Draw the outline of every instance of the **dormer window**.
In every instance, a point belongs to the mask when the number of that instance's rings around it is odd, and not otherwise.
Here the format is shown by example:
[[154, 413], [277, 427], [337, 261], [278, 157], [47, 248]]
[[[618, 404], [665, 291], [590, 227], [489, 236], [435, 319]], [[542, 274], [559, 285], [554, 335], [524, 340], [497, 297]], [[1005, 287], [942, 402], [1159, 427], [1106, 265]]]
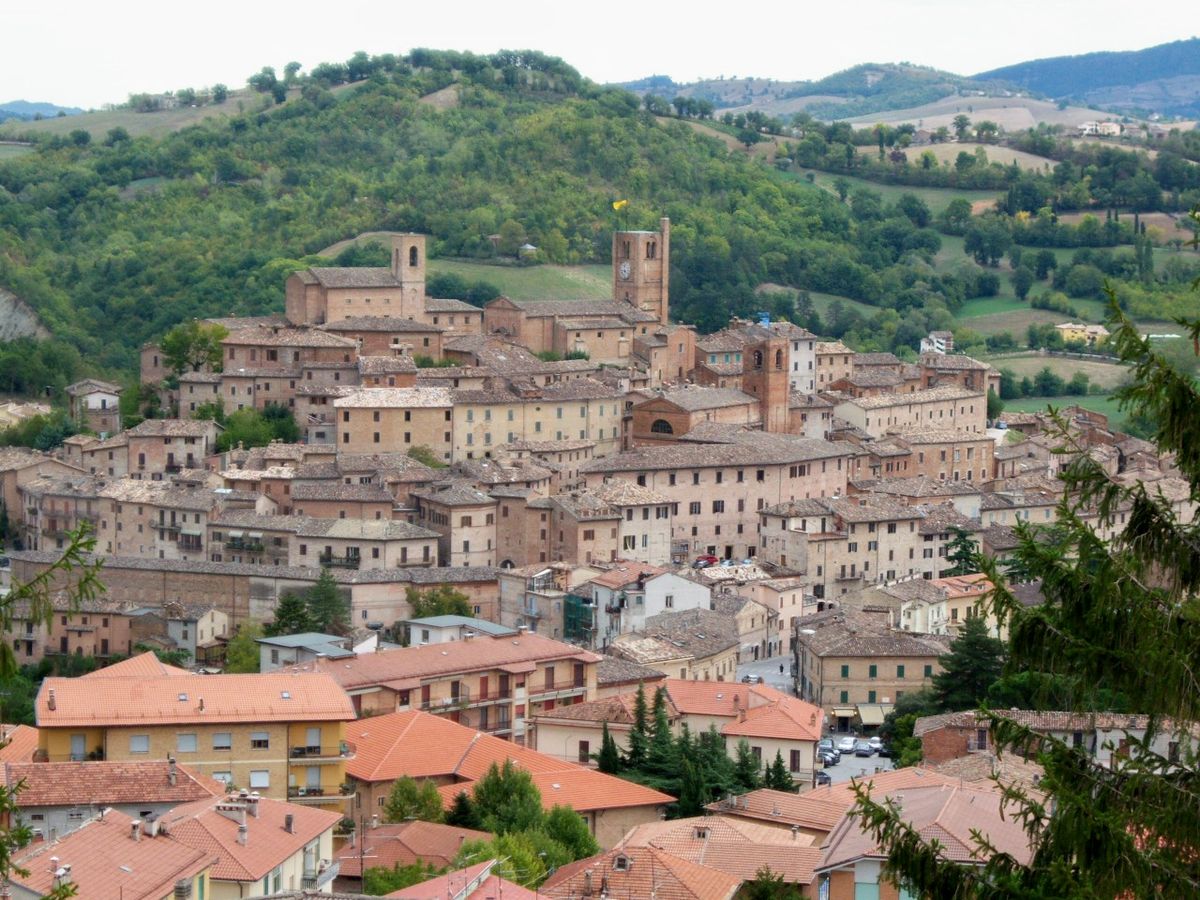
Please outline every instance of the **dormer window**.
[[627, 872], [631, 867], [631, 860], [626, 856], [622, 854], [619, 854], [613, 858], [613, 867], [614, 871], [623, 872]]

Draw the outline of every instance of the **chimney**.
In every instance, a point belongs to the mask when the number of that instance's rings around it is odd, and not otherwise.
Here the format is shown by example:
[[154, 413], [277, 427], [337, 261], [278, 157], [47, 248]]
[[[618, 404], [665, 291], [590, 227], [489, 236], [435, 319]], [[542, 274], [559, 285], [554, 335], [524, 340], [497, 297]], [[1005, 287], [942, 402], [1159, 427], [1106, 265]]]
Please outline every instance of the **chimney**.
[[193, 895], [193, 885], [191, 879], [181, 879], [174, 885], [173, 900], [190, 900]]
[[255, 818], [259, 818], [260, 796], [259, 792], [255, 791], [250, 793], [246, 800], [247, 809], [250, 815]]
[[294, 815], [290, 813], [285, 815], [284, 820], [284, 827], [286, 832], [290, 834], [295, 834], [294, 821]]
[[61, 865], [53, 870], [54, 882], [54, 887], [58, 888], [72, 884], [71, 874], [71, 866], [68, 862]]
[[379, 818], [378, 814], [372, 814], [370, 822], [370, 828], [373, 829], [377, 828], [379, 825]]
[[237, 837], [237, 841], [240, 846], [246, 846], [248, 842], [248, 828], [246, 824], [241, 824], [238, 826]]
[[141, 839], [141, 820], [136, 820], [130, 823], [130, 832], [132, 840], [139, 843]]
[[199, 705], [198, 707], [200, 712], [204, 712], [205, 706], [204, 697], [199, 697]]
[[799, 831], [799, 825], [793, 824], [791, 827], [791, 832], [793, 841], [797, 840], [798, 835]]
[[55, 689], [50, 688], [48, 692], [48, 708], [53, 712], [56, 708]]
[[177, 782], [177, 771], [176, 762], [173, 757], [168, 757], [168, 763], [167, 780], [169, 786], [174, 787]]

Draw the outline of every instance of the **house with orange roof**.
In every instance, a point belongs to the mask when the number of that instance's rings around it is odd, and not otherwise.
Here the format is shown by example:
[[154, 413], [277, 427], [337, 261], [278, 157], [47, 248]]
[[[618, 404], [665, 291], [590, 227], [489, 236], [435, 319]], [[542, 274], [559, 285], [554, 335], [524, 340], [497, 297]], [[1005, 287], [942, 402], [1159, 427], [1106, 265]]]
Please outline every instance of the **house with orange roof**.
[[345, 764], [353, 749], [345, 742], [345, 725], [356, 716], [349, 699], [333, 677], [319, 672], [200, 675], [160, 663], [151, 652], [78, 678], [49, 677], [43, 681], [34, 707], [39, 731], [35, 761], [56, 762], [93, 758], [121, 761], [173, 758], [199, 775], [258, 792], [265, 796], [338, 809], [344, 804]]
[[764, 788], [737, 795], [732, 795], [707, 805], [706, 809], [712, 814], [749, 821], [767, 827], [807, 837], [813, 846], [819, 846], [840, 821], [846, 810], [840, 799], [833, 803], [828, 795], [817, 796], [815, 792], [795, 793]]
[[[1028, 865], [1032, 857], [1030, 839], [1020, 818], [1004, 814], [1002, 793], [993, 787], [965, 786], [956, 781], [952, 784], [908, 786], [901, 790], [871, 791], [874, 799], [885, 797], [898, 806], [901, 819], [926, 840], [937, 839], [939, 855], [944, 859], [965, 866], [984, 866], [991, 856], [982, 849], [980, 838], [997, 852], [1010, 855], [1018, 865]], [[855, 900], [864, 896], [910, 898], [910, 894], [892, 884], [882, 872], [887, 855], [857, 819], [846, 816], [833, 831], [823, 848], [823, 856], [816, 870], [818, 895], [834, 900]]]
[[363, 869], [380, 868], [392, 869], [397, 866], [407, 866], [417, 863], [430, 865], [439, 870], [450, 867], [463, 844], [469, 841], [489, 841], [494, 836], [489, 832], [432, 822], [414, 820], [391, 824], [378, 825], [378, 816], [372, 815], [369, 825], [362, 834], [351, 832], [350, 841], [337, 852], [335, 857], [339, 866], [338, 883], [334, 886], [341, 890], [352, 891], [361, 889]]
[[0, 763], [31, 761], [38, 746], [38, 730], [34, 727], [22, 724], [15, 725], [7, 724], [0, 724]]
[[694, 863], [652, 846], [642, 847], [622, 847], [561, 867], [540, 886], [538, 895], [557, 900], [574, 900], [581, 896], [655, 898], [659, 900], [732, 900], [742, 883], [742, 879], [710, 867]]
[[35, 839], [51, 840], [64, 836], [101, 811], [110, 808], [134, 817], [149, 818], [163, 814], [181, 803], [222, 795], [226, 789], [220, 782], [199, 775], [169, 759], [122, 762], [100, 761], [40, 763], [29, 762], [3, 764], [4, 785], [11, 791], [20, 786], [17, 798], [20, 819], [34, 830]]
[[[668, 717], [674, 728], [686, 727], [694, 734], [714, 728], [724, 736], [730, 755], [735, 754], [738, 743], [744, 738], [763, 768], [772, 763], [778, 753], [798, 784], [811, 785], [814, 774], [815, 748], [823, 726], [823, 712], [818, 708], [766, 685], [754, 685], [731, 682], [694, 681], [669, 678], [662, 682], [668, 701]], [[600, 747], [604, 722], [620, 748], [626, 748], [634, 717], [635, 693], [552, 710], [536, 718], [536, 749], [563, 759], [576, 759], [585, 764]]]
[[613, 846], [632, 826], [659, 819], [674, 797], [471, 729], [446, 719], [414, 710], [365, 718], [349, 725], [348, 738], [356, 747], [356, 755], [347, 762], [347, 772], [354, 787], [355, 810], [363, 814], [379, 812], [385, 804], [394, 780], [405, 776], [431, 780], [438, 785], [447, 809], [460, 792], [469, 792], [493, 763], [502, 765], [507, 759], [528, 772], [541, 793], [546, 810], [557, 804], [570, 806], [584, 818], [601, 846]]
[[449, 897], [458, 900], [495, 900], [500, 897], [509, 900], [536, 900], [541, 895], [496, 874], [497, 860], [489, 860], [466, 868], [455, 871], [385, 895], [384, 898], [398, 898], [402, 900], [444, 900]]
[[645, 630], [647, 619], [665, 612], [711, 608], [712, 592], [709, 586], [661, 567], [631, 560], [618, 560], [606, 571], [586, 583], [582, 589], [592, 601], [597, 621], [593, 639], [596, 644], [606, 646], [619, 635]]
[[473, 728], [523, 744], [527, 739], [528, 719], [544, 711], [592, 699], [595, 695], [597, 665], [602, 657], [582, 648], [523, 630], [515, 634], [469, 634], [462, 640], [357, 655], [352, 658], [316, 660], [293, 671], [315, 671], [332, 677], [349, 697], [355, 711], [364, 715], [421, 709]]
[[213, 898], [211, 872], [219, 857], [212, 848], [200, 848], [165, 838], [161, 840], [138, 840], [131, 836], [133, 829], [141, 830], [140, 820], [110, 809], [105, 815], [91, 818], [70, 834], [58, 840], [34, 843], [17, 855], [14, 862], [29, 873], [23, 876], [12, 875], [7, 886], [15, 900], [37, 900], [58, 886], [73, 885], [78, 897], [100, 900], [167, 900], [179, 896]]

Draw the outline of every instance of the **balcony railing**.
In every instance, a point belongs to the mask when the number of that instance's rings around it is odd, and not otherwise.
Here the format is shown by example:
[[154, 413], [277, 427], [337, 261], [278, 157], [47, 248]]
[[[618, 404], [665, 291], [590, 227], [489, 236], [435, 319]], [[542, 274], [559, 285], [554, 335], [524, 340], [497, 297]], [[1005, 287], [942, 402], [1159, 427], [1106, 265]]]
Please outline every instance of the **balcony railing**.
[[105, 759], [104, 750], [97, 748], [84, 754], [73, 753], [51, 754], [41, 748], [37, 748], [32, 752], [32, 762], [101, 761]]
[[306, 889], [318, 889], [330, 883], [339, 876], [340, 868], [340, 862], [336, 861], [322, 861], [321, 865], [316, 872], [305, 871], [302, 877], [302, 886]]
[[231, 538], [226, 542], [225, 547], [230, 550], [239, 550], [249, 552], [263, 552], [266, 548], [262, 541], [243, 539], [245, 538]]
[[361, 560], [361, 556], [351, 555], [338, 555], [330, 553], [320, 553], [319, 560], [321, 566], [352, 568], [356, 569], [360, 566]]
[[290, 748], [289, 755], [290, 759], [302, 759], [306, 760], [323, 759], [345, 759], [354, 757], [354, 745], [342, 741], [339, 745], [321, 746], [294, 746]]
[[547, 693], [577, 690], [582, 690], [586, 688], [586, 680], [573, 678], [566, 680], [559, 681], [552, 683], [546, 683], [544, 682], [540, 685], [529, 685], [528, 692], [531, 697], [535, 695]]
[[421, 701], [419, 705], [420, 710], [429, 711], [448, 710], [468, 705], [473, 702], [469, 689], [461, 686], [458, 694], [440, 698], [433, 698]]
[[288, 799], [299, 803], [312, 802], [341, 802], [352, 793], [342, 790], [342, 785], [324, 785], [316, 787], [300, 786], [289, 786], [288, 791]]
[[481, 693], [477, 693], [467, 701], [472, 704], [497, 701], [502, 700], [511, 700], [513, 697], [513, 692], [511, 688], [506, 690], [496, 689]]

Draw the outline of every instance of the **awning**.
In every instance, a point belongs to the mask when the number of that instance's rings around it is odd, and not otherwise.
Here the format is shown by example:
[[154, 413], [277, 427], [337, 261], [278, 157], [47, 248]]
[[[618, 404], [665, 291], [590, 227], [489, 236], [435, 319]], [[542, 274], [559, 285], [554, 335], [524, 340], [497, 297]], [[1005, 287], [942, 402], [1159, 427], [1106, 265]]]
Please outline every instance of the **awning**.
[[835, 718], [852, 718], [855, 714], [855, 708], [851, 707], [835, 707], [833, 710], [833, 714]]
[[231, 538], [238, 538], [242, 537], [244, 532], [240, 530], [230, 530], [227, 535]]
[[864, 726], [878, 726], [883, 724], [885, 716], [885, 711], [883, 705], [873, 704], [861, 704], [857, 707], [859, 718]]

